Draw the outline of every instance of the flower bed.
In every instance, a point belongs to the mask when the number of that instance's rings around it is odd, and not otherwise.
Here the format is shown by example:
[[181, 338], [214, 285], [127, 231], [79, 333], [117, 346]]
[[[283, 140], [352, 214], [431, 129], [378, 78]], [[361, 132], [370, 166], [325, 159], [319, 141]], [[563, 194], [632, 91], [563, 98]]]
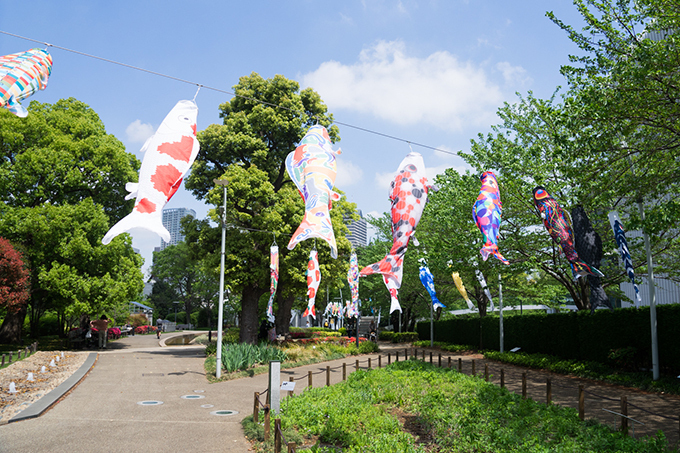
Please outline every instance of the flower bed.
[[156, 326], [144, 325], [145, 326], [141, 326], [135, 327], [135, 331], [134, 329], [135, 334], [145, 334], [154, 333], [158, 330]]

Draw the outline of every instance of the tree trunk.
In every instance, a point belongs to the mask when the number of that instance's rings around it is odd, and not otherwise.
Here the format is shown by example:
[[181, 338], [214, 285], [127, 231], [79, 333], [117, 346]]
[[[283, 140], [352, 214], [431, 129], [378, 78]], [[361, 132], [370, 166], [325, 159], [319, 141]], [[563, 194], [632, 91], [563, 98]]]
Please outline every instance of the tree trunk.
[[286, 335], [289, 333], [289, 329], [291, 317], [291, 312], [293, 303], [295, 299], [293, 295], [285, 298], [281, 297], [277, 297], [278, 301], [278, 308], [276, 314], [276, 331], [278, 335]]
[[4, 319], [2, 324], [0, 327], [0, 343], [17, 344], [21, 343], [21, 337], [22, 329], [27, 312], [27, 305], [25, 304], [15, 313], [8, 312]]
[[260, 289], [251, 287], [244, 287], [242, 291], [241, 300], [241, 320], [239, 340], [242, 343], [257, 344], [259, 323], [258, 325], [258, 304], [260, 297], [266, 292]]

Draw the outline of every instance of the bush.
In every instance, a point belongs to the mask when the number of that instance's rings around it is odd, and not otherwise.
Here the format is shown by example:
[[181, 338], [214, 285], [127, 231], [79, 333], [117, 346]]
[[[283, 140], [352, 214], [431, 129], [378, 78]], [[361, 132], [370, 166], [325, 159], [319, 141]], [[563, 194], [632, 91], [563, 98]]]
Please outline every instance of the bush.
[[132, 314], [127, 318], [127, 322], [136, 328], [137, 327], [143, 326], [148, 324], [148, 319], [142, 314]]
[[139, 326], [134, 329], [135, 334], [146, 334], [155, 333], [157, 330], [157, 326], [144, 325], [143, 326]]
[[419, 340], [419, 336], [417, 332], [405, 332], [401, 333], [393, 333], [392, 343], [412, 343]]
[[394, 338], [394, 332], [390, 331], [380, 331], [378, 337], [379, 341], [392, 341]]
[[261, 344], [257, 346], [245, 343], [237, 344], [222, 344], [222, 366], [228, 372], [247, 369], [256, 364], [267, 363], [272, 360], [285, 361], [287, 356], [283, 350], [269, 345]]
[[362, 354], [366, 354], [371, 353], [378, 352], [379, 350], [378, 344], [371, 341], [363, 341], [365, 342], [361, 342], [358, 348], [358, 352]]

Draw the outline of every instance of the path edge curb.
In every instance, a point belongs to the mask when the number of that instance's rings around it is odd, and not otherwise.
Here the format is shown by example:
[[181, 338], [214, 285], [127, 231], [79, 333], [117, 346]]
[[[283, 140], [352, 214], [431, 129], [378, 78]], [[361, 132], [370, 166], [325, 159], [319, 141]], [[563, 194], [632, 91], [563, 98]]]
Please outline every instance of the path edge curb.
[[12, 418], [7, 423], [11, 423], [37, 417], [41, 415], [70, 390], [83, 379], [95, 363], [98, 354], [96, 353], [90, 353], [81, 367], [74, 373], [57, 387]]

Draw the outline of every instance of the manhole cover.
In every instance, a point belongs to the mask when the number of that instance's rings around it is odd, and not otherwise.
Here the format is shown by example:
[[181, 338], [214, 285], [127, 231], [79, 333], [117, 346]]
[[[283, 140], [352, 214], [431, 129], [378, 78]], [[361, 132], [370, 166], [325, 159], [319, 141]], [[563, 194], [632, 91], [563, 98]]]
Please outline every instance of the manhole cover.
[[161, 405], [164, 403], [161, 401], [149, 400], [147, 401], [141, 401], [136, 403], [139, 405], [149, 406], [156, 405]]
[[206, 397], [203, 395], [185, 395], [180, 397], [183, 399], [201, 399]]
[[203, 408], [211, 408], [215, 406], [211, 404], [210, 404], [205, 404], [200, 406]]
[[211, 415], [222, 416], [227, 416], [237, 414], [239, 413], [237, 411], [225, 410], [218, 410], [216, 411], [210, 412]]

